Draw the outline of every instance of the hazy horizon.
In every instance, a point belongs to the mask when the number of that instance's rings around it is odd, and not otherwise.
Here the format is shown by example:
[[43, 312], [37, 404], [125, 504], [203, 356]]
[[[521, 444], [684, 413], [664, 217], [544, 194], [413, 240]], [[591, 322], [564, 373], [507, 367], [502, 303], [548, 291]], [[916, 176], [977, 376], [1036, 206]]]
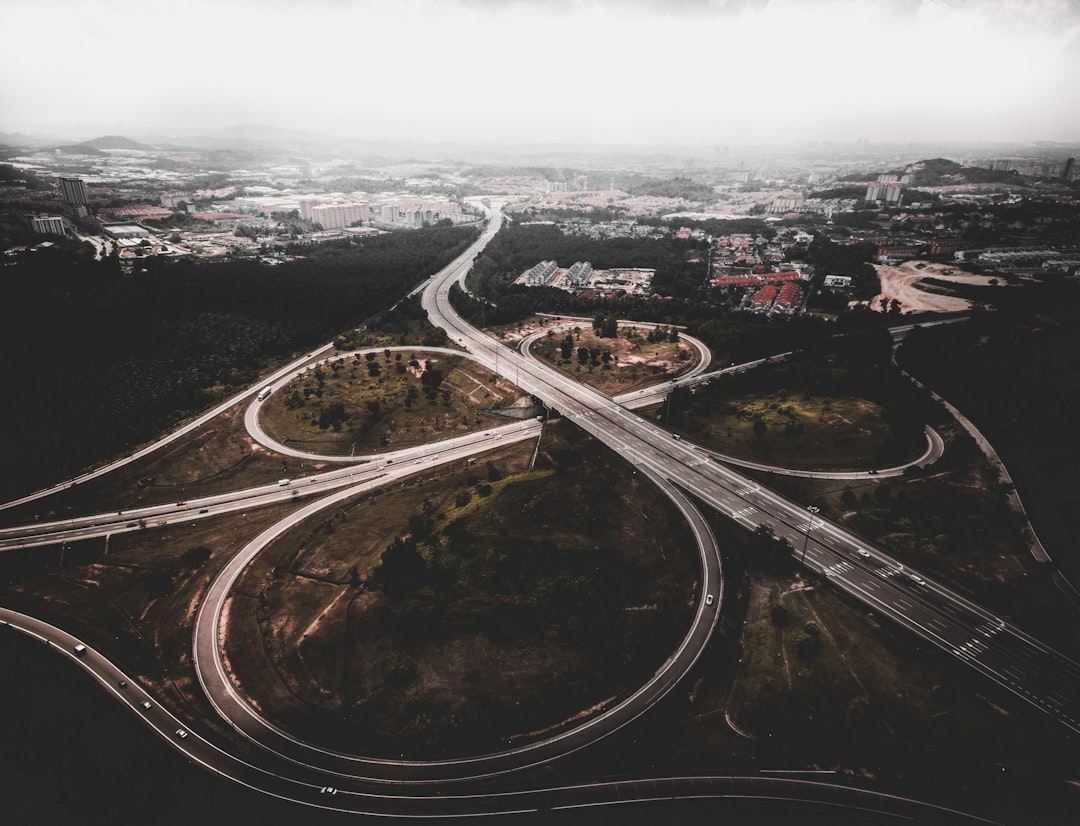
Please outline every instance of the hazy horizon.
[[5, 6], [7, 38], [0, 65], [9, 82], [0, 91], [0, 132], [148, 134], [180, 129], [216, 130], [242, 124], [257, 124], [365, 140], [491, 144], [648, 145], [786, 144], [804, 142], [1080, 142], [1080, 0], [828, 0], [815, 4], [786, 0], [509, 0], [315, 0], [302, 6], [277, 0], [224, 2], [155, 0], [8, 0]]

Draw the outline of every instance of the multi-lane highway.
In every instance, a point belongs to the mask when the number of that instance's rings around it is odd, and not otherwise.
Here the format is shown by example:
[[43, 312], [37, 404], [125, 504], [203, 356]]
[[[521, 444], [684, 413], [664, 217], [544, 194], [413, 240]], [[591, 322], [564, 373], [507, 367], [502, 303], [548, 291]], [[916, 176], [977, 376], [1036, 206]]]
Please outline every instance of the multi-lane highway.
[[617, 804], [659, 802], [684, 799], [707, 800], [757, 801], [762, 805], [799, 806], [800, 812], [847, 818], [843, 822], [859, 822], [864, 818], [963, 824], [989, 822], [955, 810], [896, 795], [825, 782], [767, 774], [755, 776], [667, 776], [582, 783], [549, 788], [531, 787], [519, 790], [446, 792], [426, 785], [418, 789], [400, 781], [375, 787], [261, 752], [256, 762], [242, 757], [212, 733], [191, 727], [101, 654], [88, 647], [79, 654], [80, 640], [59, 628], [27, 615], [0, 607], [0, 633], [17, 632], [45, 644], [78, 665], [96, 683], [169, 746], [212, 773], [275, 798], [326, 811], [417, 818], [488, 817], [501, 814], [532, 814], [594, 809], [604, 811]]
[[189, 522], [256, 507], [319, 495], [360, 484], [377, 474], [393, 481], [437, 465], [466, 460], [478, 453], [502, 445], [535, 438], [543, 425], [532, 418], [479, 432], [381, 455], [336, 458], [351, 463], [345, 467], [247, 489], [138, 508], [0, 529], [0, 551], [41, 546]]
[[[422, 298], [430, 319], [494, 370], [517, 378], [519, 385], [586, 430], [640, 468], [668, 480], [750, 529], [765, 525], [796, 548], [807, 546], [801, 560], [811, 569], [829, 577], [835, 586], [1042, 710], [1073, 731], [1080, 732], [1080, 665], [957, 593], [905, 566], [902, 562], [834, 524], [823, 522], [816, 529], [808, 523], [811, 516], [802, 505], [788, 500], [702, 454], [695, 446], [632, 414], [602, 394], [503, 346], [465, 322], [449, 303], [450, 285], [463, 279], [468, 269], [449, 267], [433, 282]], [[501, 219], [496, 214], [490, 228], [497, 228]]]
[[[463, 460], [479, 449], [535, 436], [542, 424], [533, 420], [428, 446], [288, 482], [196, 500], [0, 531], [0, 547], [26, 547], [189, 519], [320, 493], [326, 496], [297, 510], [248, 545], [215, 581], [198, 615], [194, 646], [199, 677], [212, 703], [235, 729], [262, 747], [267, 763], [254, 767], [188, 731], [138, 690], [120, 694], [119, 680], [129, 681], [96, 652], [86, 652], [78, 661], [180, 749], [214, 770], [269, 793], [328, 808], [384, 813], [445, 814], [485, 811], [475, 797], [427, 794], [431, 784], [485, 777], [533, 765], [581, 747], [634, 719], [674, 685], [700, 654], [716, 622], [722, 588], [719, 560], [710, 532], [686, 493], [750, 529], [764, 525], [791, 544], [801, 561], [853, 597], [1041, 709], [1074, 731], [1080, 731], [1080, 666], [993, 614], [867, 543], [713, 459], [701, 449], [638, 417], [615, 401], [499, 343], [467, 324], [449, 305], [450, 284], [463, 281], [477, 253], [498, 230], [502, 218], [496, 210], [480, 240], [423, 286], [422, 302], [430, 318], [476, 358], [616, 450], [680, 504], [698, 538], [702, 554], [702, 594], [717, 597], [711, 606], [701, 599], [688, 635], [656, 675], [625, 701], [569, 731], [529, 745], [467, 759], [430, 762], [376, 759], [330, 752], [301, 741], [267, 723], [238, 692], [223, 667], [220, 643], [222, 614], [232, 585], [252, 556], [295, 523], [360, 491], [442, 463]], [[364, 782], [420, 782], [419, 791], [406, 787], [401, 796], [361, 791]], [[551, 804], [538, 792], [489, 811], [534, 810]], [[78, 642], [43, 628], [30, 631], [69, 648]], [[309, 356], [271, 376], [271, 384], [288, 379]], [[257, 403], [248, 411], [257, 428]], [[580, 792], [561, 790], [563, 802]], [[30, 618], [15, 618], [24, 631]], [[4, 621], [17, 626], [10, 611]]]
[[[64, 490], [100, 477], [146, 456], [192, 432], [254, 393], [253, 389], [247, 389], [221, 403], [177, 430], [146, 446], [128, 455], [72, 479], [4, 503], [0, 503], [0, 510], [11, 508], [43, 498], [59, 491]], [[273, 383], [282, 376], [290, 374], [316, 356], [332, 349], [334, 344], [329, 343], [285, 366], [263, 380]]]

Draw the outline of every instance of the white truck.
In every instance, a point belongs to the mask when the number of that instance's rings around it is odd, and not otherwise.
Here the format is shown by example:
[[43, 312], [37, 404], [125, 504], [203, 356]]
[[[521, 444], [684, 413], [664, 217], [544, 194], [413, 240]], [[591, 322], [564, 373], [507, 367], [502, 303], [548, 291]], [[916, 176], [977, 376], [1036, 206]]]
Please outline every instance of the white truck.
[[262, 401], [268, 397], [271, 394], [272, 390], [271, 386], [266, 386], [257, 396], [257, 401]]

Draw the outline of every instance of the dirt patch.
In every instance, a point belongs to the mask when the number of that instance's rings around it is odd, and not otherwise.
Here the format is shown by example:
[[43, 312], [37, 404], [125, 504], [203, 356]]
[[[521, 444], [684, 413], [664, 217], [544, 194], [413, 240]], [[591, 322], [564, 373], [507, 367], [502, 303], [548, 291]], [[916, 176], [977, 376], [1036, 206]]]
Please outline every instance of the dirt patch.
[[900, 313], [935, 312], [946, 313], [970, 310], [972, 305], [970, 300], [956, 296], [942, 295], [928, 292], [919, 285], [927, 278], [972, 286], [993, 286], [997, 279], [965, 271], [949, 264], [930, 263], [923, 261], [908, 261], [896, 266], [875, 265], [881, 284], [881, 292], [868, 302], [870, 309], [880, 312], [886, 312], [894, 301], [899, 301]]

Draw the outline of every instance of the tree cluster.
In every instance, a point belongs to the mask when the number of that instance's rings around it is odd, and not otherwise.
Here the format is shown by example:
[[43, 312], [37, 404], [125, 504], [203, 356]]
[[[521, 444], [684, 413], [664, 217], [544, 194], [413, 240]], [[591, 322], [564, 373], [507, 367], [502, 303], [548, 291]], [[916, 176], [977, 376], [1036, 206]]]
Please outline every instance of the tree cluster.
[[[171, 422], [205, 407], [234, 389], [254, 382], [271, 358], [283, 358], [327, 340], [344, 327], [354, 327], [380, 307], [388, 307], [418, 281], [447, 263], [473, 239], [474, 230], [438, 228], [381, 236], [354, 247], [321, 251], [304, 260], [269, 268], [249, 260], [218, 263], [146, 261], [147, 273], [124, 277], [115, 260], [96, 262], [73, 256], [65, 245], [20, 256], [8, 270], [8, 294], [0, 313], [0, 341], [7, 356], [7, 373], [14, 395], [5, 410], [4, 449], [11, 464], [26, 471], [5, 481], [10, 491], [42, 485], [156, 435]], [[33, 358], [26, 358], [29, 331], [33, 331]]]

